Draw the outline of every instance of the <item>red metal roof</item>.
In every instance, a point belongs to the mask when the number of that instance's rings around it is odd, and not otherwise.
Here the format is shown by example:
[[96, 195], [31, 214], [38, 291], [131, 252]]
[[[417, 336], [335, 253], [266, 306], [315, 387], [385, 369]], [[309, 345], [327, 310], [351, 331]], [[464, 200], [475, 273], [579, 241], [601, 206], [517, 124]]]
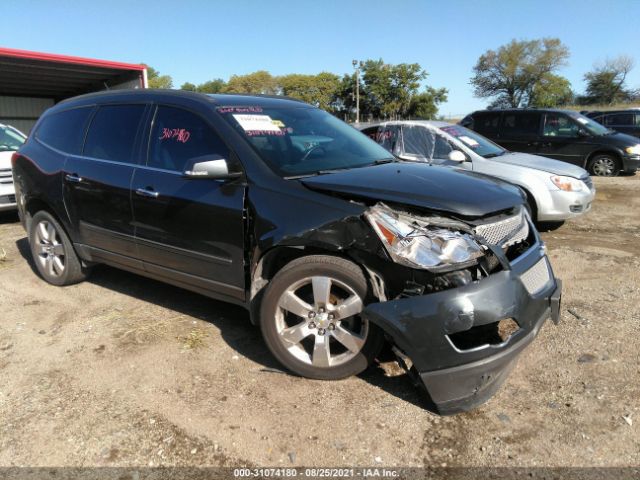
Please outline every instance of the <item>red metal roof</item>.
[[72, 56], [38, 52], [0, 47], [0, 56], [3, 56], [26, 59], [75, 64], [98, 67], [113, 69], [134, 70], [142, 71], [146, 68], [144, 65], [110, 61], [106, 60], [95, 59]]

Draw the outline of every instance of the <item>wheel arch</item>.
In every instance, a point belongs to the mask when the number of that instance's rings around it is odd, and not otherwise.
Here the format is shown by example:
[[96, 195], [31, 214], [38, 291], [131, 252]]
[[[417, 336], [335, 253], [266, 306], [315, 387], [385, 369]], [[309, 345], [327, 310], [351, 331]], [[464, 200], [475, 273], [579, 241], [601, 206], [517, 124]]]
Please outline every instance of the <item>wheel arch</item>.
[[286, 265], [296, 259], [312, 255], [323, 255], [336, 257], [345, 259], [353, 263], [360, 268], [374, 294], [379, 297], [376, 293], [377, 289], [373, 283], [372, 272], [361, 264], [353, 255], [350, 255], [348, 250], [341, 250], [301, 245], [299, 246], [276, 246], [264, 252], [256, 263], [250, 277], [249, 300], [249, 308], [251, 323], [255, 325], [259, 325], [259, 315], [261, 299], [265, 288], [271, 279]]
[[610, 148], [599, 148], [589, 154], [584, 162], [583, 167], [587, 170], [590, 175], [591, 173], [590, 168], [590, 163], [595, 156], [603, 154], [608, 154], [613, 155], [616, 159], [620, 167], [622, 167], [622, 157], [621, 159], [622, 154], [618, 151], [614, 149]]

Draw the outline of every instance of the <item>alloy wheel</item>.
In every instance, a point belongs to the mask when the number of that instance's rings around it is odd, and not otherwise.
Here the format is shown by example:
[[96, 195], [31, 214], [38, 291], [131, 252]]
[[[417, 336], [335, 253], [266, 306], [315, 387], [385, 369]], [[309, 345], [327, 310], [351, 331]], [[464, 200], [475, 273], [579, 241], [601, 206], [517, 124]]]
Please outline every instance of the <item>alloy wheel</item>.
[[616, 169], [616, 163], [614, 159], [610, 157], [604, 156], [596, 159], [592, 167], [594, 172], [597, 176], [614, 176]]
[[276, 328], [279, 340], [292, 356], [306, 364], [321, 368], [334, 367], [349, 361], [359, 353], [366, 341], [369, 327], [367, 321], [359, 316], [363, 308], [363, 302], [359, 295], [350, 287], [337, 279], [325, 276], [314, 276], [305, 278], [297, 282], [284, 291], [279, 300], [276, 312]]
[[54, 277], [59, 277], [64, 273], [65, 267], [65, 251], [59, 235], [54, 225], [50, 221], [43, 220], [36, 225], [35, 230], [35, 239], [36, 259], [49, 276]]

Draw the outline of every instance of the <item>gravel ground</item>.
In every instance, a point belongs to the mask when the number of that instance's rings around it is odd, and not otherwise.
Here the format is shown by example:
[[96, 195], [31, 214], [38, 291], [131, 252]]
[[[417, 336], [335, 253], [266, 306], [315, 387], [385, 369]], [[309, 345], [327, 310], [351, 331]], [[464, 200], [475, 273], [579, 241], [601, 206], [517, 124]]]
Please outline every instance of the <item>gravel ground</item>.
[[565, 281], [561, 324], [556, 327], [549, 321], [514, 370], [508, 382], [491, 401], [470, 413], [441, 418], [425, 410], [420, 395], [407, 378], [387, 365], [373, 367], [360, 377], [329, 383], [298, 378], [281, 372], [242, 309], [108, 267], [97, 267], [88, 282], [66, 288], [51, 287], [33, 273], [24, 232], [13, 214], [0, 217], [0, 246], [6, 253], [0, 264], [0, 466], [422, 466], [640, 466], [640, 274], [640, 176], [595, 180], [598, 192], [592, 212], [557, 229], [543, 233], [556, 274]]

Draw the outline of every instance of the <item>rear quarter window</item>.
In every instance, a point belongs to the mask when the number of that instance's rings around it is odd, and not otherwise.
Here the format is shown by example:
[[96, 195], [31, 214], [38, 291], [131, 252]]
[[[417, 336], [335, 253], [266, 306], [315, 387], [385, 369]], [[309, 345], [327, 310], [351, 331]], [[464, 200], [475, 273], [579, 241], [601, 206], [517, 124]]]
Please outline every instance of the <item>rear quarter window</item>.
[[500, 112], [490, 112], [486, 113], [474, 114], [472, 125], [474, 130], [480, 133], [487, 134], [489, 135], [498, 133], [500, 121]]
[[99, 107], [91, 122], [82, 155], [94, 158], [129, 163], [138, 163], [134, 153], [135, 142], [145, 110], [146, 105], [107, 105]]
[[538, 135], [540, 131], [541, 114], [536, 112], [512, 112], [504, 114], [501, 132], [506, 135], [514, 137], [523, 136], [529, 136]]
[[87, 123], [94, 107], [81, 107], [53, 113], [43, 118], [34, 136], [41, 142], [58, 150], [71, 154], [79, 154], [81, 149]]

